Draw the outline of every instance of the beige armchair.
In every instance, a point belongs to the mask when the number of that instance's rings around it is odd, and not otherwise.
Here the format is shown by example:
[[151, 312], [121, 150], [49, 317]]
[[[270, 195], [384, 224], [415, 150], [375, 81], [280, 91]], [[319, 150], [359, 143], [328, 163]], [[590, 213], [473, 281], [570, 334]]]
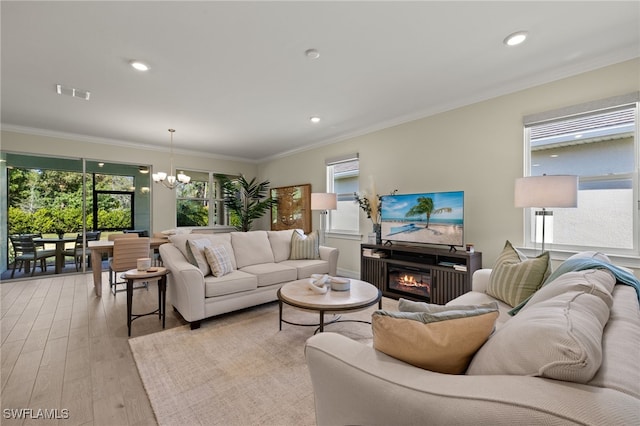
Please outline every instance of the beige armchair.
[[126, 284], [126, 281], [117, 282], [117, 273], [126, 271], [137, 267], [137, 259], [142, 258], [148, 258], [150, 251], [150, 240], [148, 237], [140, 238], [135, 234], [121, 234], [124, 235], [132, 235], [135, 237], [114, 238], [113, 256], [109, 261], [109, 277], [110, 289], [114, 295], [119, 291], [123, 291], [126, 289], [117, 290], [117, 284]]

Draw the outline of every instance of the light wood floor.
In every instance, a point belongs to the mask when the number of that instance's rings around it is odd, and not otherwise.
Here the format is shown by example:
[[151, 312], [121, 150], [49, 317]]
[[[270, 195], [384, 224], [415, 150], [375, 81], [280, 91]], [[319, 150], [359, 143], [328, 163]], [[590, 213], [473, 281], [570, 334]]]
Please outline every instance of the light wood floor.
[[[156, 421], [129, 348], [126, 321], [126, 293], [122, 292], [114, 296], [108, 291], [108, 275], [104, 272], [102, 298], [95, 295], [91, 274], [61, 275], [30, 280], [5, 282], [0, 283], [1, 315], [0, 377], [2, 386], [0, 424], [5, 425], [21, 425], [42, 424], [43, 420], [28, 419], [24, 420], [8, 419], [7, 409], [33, 409], [31, 417], [37, 417], [37, 410], [58, 410], [58, 417], [63, 417], [68, 409], [68, 420], [46, 421], [46, 424], [77, 425], [156, 425]], [[133, 312], [148, 312], [157, 308], [157, 285], [151, 284], [149, 290], [134, 290]], [[161, 331], [162, 327], [157, 315], [136, 319], [132, 325], [132, 337]], [[166, 329], [186, 323], [173, 310], [168, 298]]]

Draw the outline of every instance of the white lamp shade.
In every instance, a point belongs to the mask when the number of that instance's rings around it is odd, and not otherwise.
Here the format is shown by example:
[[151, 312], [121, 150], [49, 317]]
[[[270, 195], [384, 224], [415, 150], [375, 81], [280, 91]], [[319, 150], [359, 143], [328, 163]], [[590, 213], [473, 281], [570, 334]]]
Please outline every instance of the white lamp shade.
[[564, 208], [577, 207], [578, 180], [578, 176], [572, 175], [545, 175], [541, 176], [533, 176], [520, 178], [516, 180], [515, 187], [515, 207], [526, 208], [530, 207], [547, 208], [557, 207], [558, 208]]
[[311, 193], [311, 210], [337, 210], [337, 197], [335, 193]]
[[191, 179], [190, 176], [187, 175], [182, 172], [177, 175], [177, 177], [178, 181], [185, 184], [189, 183]]
[[155, 182], [159, 182], [164, 180], [167, 176], [167, 174], [163, 172], [157, 172], [159, 173], [154, 173], [153, 172], [152, 177]]

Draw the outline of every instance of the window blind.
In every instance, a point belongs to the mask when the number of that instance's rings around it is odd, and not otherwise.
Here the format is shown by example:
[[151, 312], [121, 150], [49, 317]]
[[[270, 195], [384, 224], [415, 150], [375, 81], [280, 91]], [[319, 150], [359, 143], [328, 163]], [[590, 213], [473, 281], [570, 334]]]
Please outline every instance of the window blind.
[[359, 155], [360, 154], [356, 153], [354, 154], [350, 154], [326, 159], [325, 162], [326, 166], [328, 166], [347, 162], [359, 159]]

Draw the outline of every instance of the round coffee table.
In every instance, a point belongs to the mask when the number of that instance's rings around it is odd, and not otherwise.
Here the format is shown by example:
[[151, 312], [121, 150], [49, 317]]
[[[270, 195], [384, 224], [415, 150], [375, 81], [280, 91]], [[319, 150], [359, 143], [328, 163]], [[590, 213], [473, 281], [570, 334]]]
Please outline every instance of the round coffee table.
[[[310, 326], [318, 326], [318, 332], [324, 332], [324, 312], [345, 312], [361, 310], [378, 303], [378, 308], [382, 309], [382, 293], [378, 288], [367, 282], [355, 279], [350, 279], [350, 291], [335, 291], [330, 289], [324, 294], [315, 293], [308, 287], [309, 278], [291, 282], [284, 285], [277, 292], [279, 304], [279, 326], [282, 331], [282, 322], [293, 325]], [[319, 312], [319, 324], [300, 324], [287, 321], [282, 319], [283, 304], [306, 310]], [[357, 320], [350, 320], [356, 322], [366, 322]]]

